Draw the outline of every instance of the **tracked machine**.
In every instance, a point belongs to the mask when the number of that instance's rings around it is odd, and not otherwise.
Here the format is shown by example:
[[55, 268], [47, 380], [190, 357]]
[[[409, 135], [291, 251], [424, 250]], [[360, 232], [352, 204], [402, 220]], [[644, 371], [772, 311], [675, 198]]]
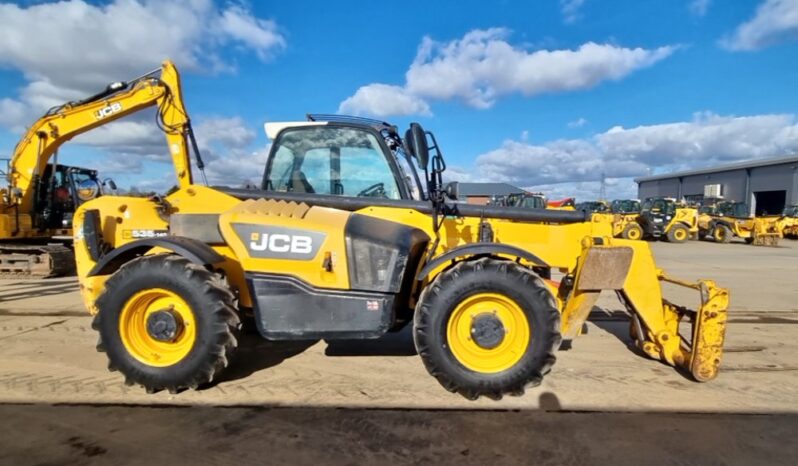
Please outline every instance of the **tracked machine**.
[[[171, 155], [182, 160], [193, 137], [188, 116], [184, 111], [177, 72], [171, 63], [165, 62], [163, 68], [130, 81], [113, 83], [101, 92], [84, 100], [67, 103], [53, 108], [33, 124], [16, 146], [6, 172], [7, 188], [3, 189], [0, 201], [0, 276], [20, 278], [40, 278], [61, 275], [74, 269], [75, 260], [72, 248], [72, 220], [75, 209], [85, 202], [99, 197], [103, 191], [103, 183], [98, 178], [95, 170], [57, 164], [59, 148], [73, 137], [147, 108], [158, 106], [158, 123], [165, 133]], [[177, 173], [179, 179], [191, 178], [188, 172]], [[135, 238], [136, 231], [127, 233]]]
[[[688, 283], [672, 279], [656, 267], [647, 243], [613, 239], [610, 224], [590, 221], [582, 212], [457, 204], [457, 185], [441, 183], [445, 163], [433, 135], [414, 122], [402, 137], [395, 126], [378, 121], [338, 116], [309, 115], [308, 121], [266, 124], [267, 134], [273, 141], [260, 190], [207, 187], [179, 175], [179, 189], [160, 199], [104, 197], [83, 204], [76, 213], [75, 246], [82, 295], [99, 335], [98, 350], [106, 353], [110, 370], [121, 372], [127, 384], [139, 384], [151, 392], [199, 387], [218, 379], [236, 354], [243, 315], [251, 315], [258, 332], [267, 340], [374, 339], [411, 325], [416, 348], [428, 371], [447, 389], [471, 399], [521, 394], [551, 372], [561, 341], [575, 338], [602, 290], [614, 291], [628, 308], [636, 347], [650, 357], [679, 368], [698, 381], [712, 380], [719, 372], [729, 292], [708, 280]], [[701, 306], [693, 311], [662, 299], [661, 281], [696, 289]], [[175, 160], [178, 175], [191, 169], [188, 159]], [[125, 236], [131, 230], [153, 233], [142, 240]]]

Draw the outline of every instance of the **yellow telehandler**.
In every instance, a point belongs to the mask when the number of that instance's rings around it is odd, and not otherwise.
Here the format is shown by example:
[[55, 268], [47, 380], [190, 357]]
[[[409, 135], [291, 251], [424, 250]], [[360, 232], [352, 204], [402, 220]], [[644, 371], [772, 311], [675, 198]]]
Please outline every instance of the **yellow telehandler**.
[[777, 246], [782, 237], [783, 217], [770, 216], [766, 217], [750, 216], [748, 207], [745, 203], [725, 201], [712, 206], [702, 207], [699, 217], [699, 239], [711, 238], [718, 243], [729, 243], [735, 238], [741, 238], [748, 244], [767, 246]]
[[[74, 268], [75, 261], [72, 249], [64, 242], [53, 242], [64, 239], [71, 243], [73, 213], [79, 205], [102, 194], [102, 185], [95, 170], [57, 164], [57, 151], [62, 145], [76, 136], [149, 107], [158, 106], [158, 123], [166, 135], [170, 153], [177, 160], [185, 160], [189, 141], [194, 141], [188, 116], [183, 107], [177, 70], [167, 61], [162, 68], [130, 81], [112, 83], [104, 91], [80, 101], [71, 102], [53, 108], [33, 124], [16, 146], [6, 172], [8, 185], [2, 192], [0, 203], [0, 275], [18, 278], [38, 278], [61, 275]], [[177, 172], [178, 180], [190, 180], [190, 171], [185, 170]]]
[[639, 221], [641, 209], [641, 204], [639, 200], [633, 199], [626, 199], [622, 200], [614, 200], [611, 204], [611, 211], [613, 214], [613, 221], [615, 236], [626, 239], [639, 240], [643, 238], [644, 233]]
[[[273, 140], [260, 190], [199, 186], [187, 176], [179, 177], [179, 189], [162, 198], [102, 197], [83, 204], [76, 213], [75, 246], [82, 295], [100, 337], [97, 349], [107, 354], [110, 370], [122, 372], [126, 383], [142, 385], [147, 391], [193, 389], [218, 379], [238, 347], [242, 313], [252, 313], [258, 332], [269, 340], [372, 339], [411, 325], [417, 350], [429, 372], [447, 389], [471, 399], [523, 394], [525, 388], [539, 384], [552, 367], [561, 341], [575, 338], [602, 290], [616, 291], [628, 309], [637, 347], [648, 356], [686, 371], [698, 382], [713, 379], [720, 368], [729, 292], [708, 279], [690, 283], [672, 279], [658, 269], [646, 242], [613, 239], [610, 224], [589, 221], [582, 212], [457, 204], [457, 183], [442, 184], [445, 163], [434, 136], [414, 122], [402, 138], [396, 127], [380, 121], [334, 115], [309, 115], [308, 121], [266, 124], [267, 134]], [[662, 280], [697, 290], [701, 306], [694, 310], [668, 303], [661, 295]], [[189, 160], [175, 160], [177, 173], [188, 173]], [[146, 237], [134, 240], [125, 234], [134, 229]]]
[[676, 243], [683, 243], [689, 239], [697, 239], [699, 234], [698, 221], [698, 210], [671, 198], [648, 198], [643, 203], [638, 221], [643, 230], [644, 237], [653, 239], [664, 238], [669, 242]]

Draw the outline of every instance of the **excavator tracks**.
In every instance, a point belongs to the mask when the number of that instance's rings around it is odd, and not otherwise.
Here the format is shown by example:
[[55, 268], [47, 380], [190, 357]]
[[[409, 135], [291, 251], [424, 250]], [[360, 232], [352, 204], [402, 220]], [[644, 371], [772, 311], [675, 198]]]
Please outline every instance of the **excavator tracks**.
[[11, 279], [39, 279], [66, 275], [74, 271], [75, 263], [74, 252], [69, 248], [61, 244], [39, 245], [26, 245], [0, 244], [0, 278]]

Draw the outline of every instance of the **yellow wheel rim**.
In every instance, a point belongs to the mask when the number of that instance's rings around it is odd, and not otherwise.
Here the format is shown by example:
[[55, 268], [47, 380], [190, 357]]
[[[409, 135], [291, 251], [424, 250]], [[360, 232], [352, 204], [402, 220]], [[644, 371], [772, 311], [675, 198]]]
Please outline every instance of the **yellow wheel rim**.
[[[153, 288], [138, 292], [127, 301], [122, 310], [119, 321], [119, 332], [123, 343], [129, 354], [142, 363], [150, 366], [161, 367], [171, 366], [184, 359], [192, 349], [196, 339], [196, 324], [194, 315], [186, 301], [172, 291], [158, 288]], [[168, 341], [159, 340], [150, 335], [147, 327], [148, 319], [155, 312], [169, 311], [178, 323], [175, 335]]]
[[641, 234], [639, 229], [637, 228], [632, 228], [627, 232], [628, 239], [634, 239], [632, 240], [640, 239]]
[[[450, 316], [447, 325], [447, 338], [450, 350], [458, 361], [469, 370], [482, 373], [496, 373], [509, 369], [519, 361], [526, 352], [530, 342], [530, 325], [524, 312], [515, 301], [503, 295], [491, 293], [480, 293], [468, 297], [457, 306]], [[500, 322], [504, 332], [503, 336], [495, 346], [485, 347], [483, 342], [481, 346], [474, 334], [476, 323], [486, 320], [493, 323]]]
[[682, 241], [686, 239], [687, 235], [686, 231], [684, 229], [678, 228], [674, 233], [674, 238], [679, 241]]

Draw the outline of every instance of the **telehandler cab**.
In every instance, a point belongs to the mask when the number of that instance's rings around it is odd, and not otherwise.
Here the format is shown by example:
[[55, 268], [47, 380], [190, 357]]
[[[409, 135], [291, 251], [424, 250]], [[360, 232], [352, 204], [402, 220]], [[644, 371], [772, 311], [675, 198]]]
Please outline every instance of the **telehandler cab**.
[[[98, 350], [106, 352], [111, 370], [121, 371], [127, 384], [140, 384], [148, 390], [195, 388], [217, 379], [238, 347], [242, 312], [252, 312], [259, 334], [270, 340], [371, 339], [411, 324], [416, 348], [429, 372], [447, 389], [471, 399], [522, 394], [527, 387], [537, 385], [552, 368], [560, 341], [575, 338], [602, 290], [615, 291], [629, 310], [635, 343], [646, 355], [687, 371], [698, 381], [708, 381], [719, 373], [729, 293], [706, 279], [691, 284], [672, 279], [657, 269], [647, 243], [612, 239], [610, 224], [587, 221], [582, 212], [457, 204], [457, 184], [442, 184], [445, 163], [433, 135], [414, 122], [402, 139], [395, 125], [351, 117], [310, 115], [308, 121], [266, 124], [266, 132], [273, 142], [260, 190], [205, 187], [182, 177], [178, 190], [162, 198], [146, 199], [103, 197], [82, 205], [76, 217], [76, 252], [82, 294], [99, 335]], [[660, 281], [691, 287], [700, 294], [700, 307], [694, 311], [662, 300]], [[143, 240], [125, 237], [129, 230], [153, 233]], [[189, 170], [188, 160], [181, 160], [177, 170]]]

